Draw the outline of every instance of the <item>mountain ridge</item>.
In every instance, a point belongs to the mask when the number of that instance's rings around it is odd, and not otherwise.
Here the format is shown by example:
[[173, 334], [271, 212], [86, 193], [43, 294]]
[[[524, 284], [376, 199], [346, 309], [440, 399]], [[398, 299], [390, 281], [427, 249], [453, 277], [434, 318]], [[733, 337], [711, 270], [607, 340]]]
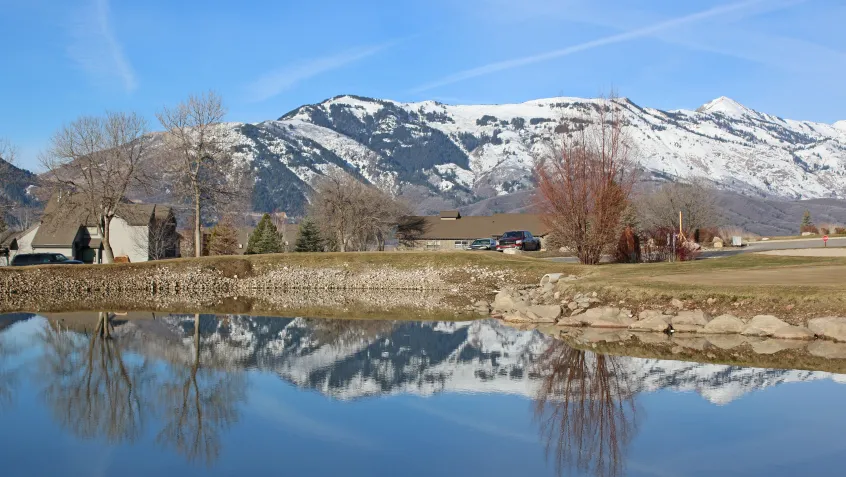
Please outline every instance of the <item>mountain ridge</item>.
[[[259, 159], [259, 176], [269, 159], [287, 170], [297, 192], [300, 204], [272, 204], [275, 208], [305, 206], [311, 180], [333, 165], [358, 173], [365, 181], [388, 183], [402, 195], [411, 196], [427, 213], [448, 206], [457, 207], [532, 188], [531, 171], [534, 160], [562, 122], [575, 126], [594, 120], [595, 112], [609, 100], [562, 97], [540, 99], [514, 104], [472, 105], [451, 105], [435, 101], [409, 103], [351, 95], [340, 95], [318, 103], [300, 106], [274, 120], [248, 125], [234, 125], [245, 160]], [[627, 97], [613, 100], [623, 115], [629, 133], [639, 148], [641, 165], [653, 175], [674, 180], [705, 176], [722, 189], [785, 199], [846, 197], [846, 126], [788, 119], [753, 110], [730, 98], [720, 97], [692, 111], [682, 109], [667, 111], [640, 106]]]

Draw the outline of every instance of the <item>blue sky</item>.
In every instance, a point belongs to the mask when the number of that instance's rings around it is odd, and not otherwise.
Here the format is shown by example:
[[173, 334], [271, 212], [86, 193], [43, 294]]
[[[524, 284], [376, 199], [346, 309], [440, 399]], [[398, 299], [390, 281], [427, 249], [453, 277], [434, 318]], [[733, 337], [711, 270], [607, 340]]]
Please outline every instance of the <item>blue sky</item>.
[[846, 16], [846, 4], [841, 0], [377, 0], [358, 2], [336, 0], [231, 2], [210, 0], [120, 2], [113, 0], [0, 0], [0, 135], [19, 145], [21, 166], [37, 169], [37, 155], [55, 129], [81, 115], [99, 114], [107, 110], [137, 110], [149, 118], [151, 128], [157, 128], [154, 112], [193, 93], [213, 89], [222, 94], [229, 109], [228, 120], [252, 122], [276, 118], [298, 106], [346, 93], [408, 101], [433, 99], [448, 103], [506, 103], [553, 96], [596, 96], [612, 88], [642, 105], [665, 109], [694, 108], [718, 96], [727, 95], [750, 107], [789, 118], [829, 122], [846, 118], [846, 37], [842, 23]]

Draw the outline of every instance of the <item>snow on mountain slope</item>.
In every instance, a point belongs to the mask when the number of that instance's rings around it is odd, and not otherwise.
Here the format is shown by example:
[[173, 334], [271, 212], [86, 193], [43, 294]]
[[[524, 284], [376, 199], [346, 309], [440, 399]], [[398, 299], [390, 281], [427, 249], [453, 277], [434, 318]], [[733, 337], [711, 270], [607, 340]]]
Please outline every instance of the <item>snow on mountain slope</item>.
[[[256, 368], [273, 373], [300, 387], [312, 389], [339, 399], [355, 399], [370, 396], [403, 394], [430, 395], [443, 392], [512, 394], [535, 398], [550, 371], [547, 364], [553, 340], [537, 331], [520, 331], [492, 319], [467, 323], [396, 322], [378, 324], [376, 329], [365, 328], [374, 324], [338, 321], [231, 316], [219, 317], [203, 316], [201, 323], [201, 361], [206, 366], [230, 368]], [[766, 369], [627, 357], [614, 357], [625, 376], [631, 393], [646, 393], [667, 390], [698, 393], [713, 404], [726, 404], [749, 393], [786, 383], [829, 379], [846, 383], [844, 376], [824, 372]], [[194, 359], [193, 316], [171, 315], [152, 322], [129, 322], [117, 328], [115, 336], [133, 350], [144, 355], [189, 363]]]
[[[531, 169], [535, 158], [547, 152], [546, 144], [563, 122], [569, 129], [593, 121], [606, 100], [562, 97], [536, 100], [520, 104], [486, 105], [448, 105], [436, 102], [405, 103], [352, 96], [340, 96], [317, 104], [302, 106], [274, 121], [232, 125], [242, 157], [253, 162], [258, 179], [254, 204], [258, 210], [286, 210], [295, 215], [303, 211], [313, 178], [331, 167], [341, 167], [360, 176], [365, 181], [385, 183], [400, 193], [436, 198], [456, 206], [531, 188]], [[647, 170], [666, 178], [706, 177], [727, 190], [755, 191], [767, 196], [793, 198], [846, 197], [846, 121], [830, 124], [790, 120], [753, 110], [723, 96], [695, 110], [666, 111], [642, 107], [625, 98], [614, 100], [624, 117], [627, 129], [637, 146], [639, 161]]]

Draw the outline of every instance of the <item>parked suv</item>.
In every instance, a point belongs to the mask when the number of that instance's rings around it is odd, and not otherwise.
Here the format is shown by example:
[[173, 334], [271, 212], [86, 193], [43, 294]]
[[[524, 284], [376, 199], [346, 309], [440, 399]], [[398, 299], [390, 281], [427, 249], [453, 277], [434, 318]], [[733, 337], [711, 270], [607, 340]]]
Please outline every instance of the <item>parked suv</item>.
[[508, 231], [499, 238], [496, 249], [500, 251], [510, 248], [516, 248], [525, 251], [539, 251], [541, 248], [541, 241], [537, 238], [527, 231]]
[[49, 264], [60, 264], [67, 265], [82, 264], [83, 262], [76, 260], [72, 260], [60, 253], [33, 253], [29, 254], [20, 254], [15, 256], [11, 264], [13, 266], [23, 266]]

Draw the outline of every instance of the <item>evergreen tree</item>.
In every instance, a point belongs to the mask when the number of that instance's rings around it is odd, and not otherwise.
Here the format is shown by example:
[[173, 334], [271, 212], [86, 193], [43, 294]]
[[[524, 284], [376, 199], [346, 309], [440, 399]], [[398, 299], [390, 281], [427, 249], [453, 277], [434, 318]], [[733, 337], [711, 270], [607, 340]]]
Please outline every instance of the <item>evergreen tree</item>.
[[251, 234], [249, 240], [246, 252], [248, 254], [256, 254], [279, 253], [283, 251], [283, 247], [282, 240], [275, 225], [273, 223], [269, 214], [264, 214], [256, 228]]
[[318, 252], [323, 251], [324, 243], [319, 230], [313, 221], [306, 219], [300, 224], [299, 233], [296, 243], [295, 250], [297, 252]]
[[252, 254], [263, 253], [258, 250], [260, 239], [266, 226], [270, 223], [270, 218], [268, 214], [265, 214], [251, 233], [249, 237], [247, 246], [245, 254]]
[[224, 218], [213, 227], [210, 234], [208, 246], [209, 255], [233, 255], [237, 252], [238, 242], [237, 231], [230, 220], [228, 218]]
[[801, 233], [809, 232], [813, 233], [817, 233], [817, 229], [814, 225], [811, 219], [810, 211], [806, 210], [803, 215], [803, 217], [800, 229]]

